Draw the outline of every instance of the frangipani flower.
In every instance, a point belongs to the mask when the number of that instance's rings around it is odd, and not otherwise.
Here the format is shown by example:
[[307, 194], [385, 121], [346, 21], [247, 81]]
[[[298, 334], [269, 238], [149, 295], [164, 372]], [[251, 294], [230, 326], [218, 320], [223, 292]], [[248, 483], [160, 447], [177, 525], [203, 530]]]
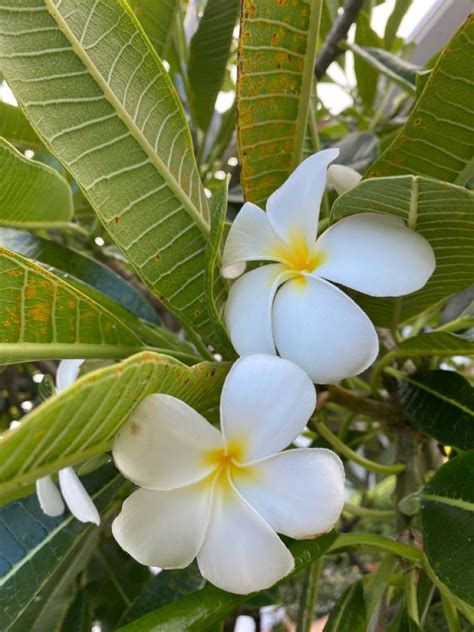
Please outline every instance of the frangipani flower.
[[[36, 481], [36, 493], [43, 512], [49, 516], [55, 517], [63, 513], [65, 508], [64, 501], [75, 518], [82, 522], [90, 522], [100, 525], [100, 515], [92, 500], [72, 467], [68, 467], [59, 471], [59, 484], [61, 492], [60, 493], [50, 476], [46, 476]], [[82, 358], [72, 360], [64, 360], [59, 363], [56, 380], [56, 392], [59, 392], [72, 385], [77, 378], [80, 368], [84, 361]]]
[[142, 564], [164, 568], [184, 568], [196, 557], [202, 575], [215, 585], [230, 592], [245, 594], [271, 586], [293, 569], [294, 559], [276, 532], [295, 538], [309, 538], [330, 530], [338, 519], [344, 503], [344, 471], [339, 457], [327, 449], [297, 449], [281, 452], [303, 429], [315, 407], [316, 397], [313, 384], [303, 370], [289, 361], [267, 355], [248, 355], [234, 364], [224, 384], [221, 399], [221, 433], [184, 402], [169, 395], [157, 394], [147, 397], [137, 408], [116, 439], [113, 449], [114, 462], [125, 476], [141, 487], [126, 500], [121, 512], [112, 524], [112, 532], [121, 547]]
[[279, 354], [301, 366], [316, 383], [329, 383], [360, 373], [373, 363], [378, 353], [378, 338], [373, 325], [361, 308], [333, 283], [337, 283], [373, 296], [401, 296], [422, 288], [434, 270], [435, 260], [431, 246], [422, 236], [407, 228], [402, 220], [394, 216], [375, 213], [359, 213], [343, 219], [330, 227], [317, 239], [319, 208], [326, 184], [328, 164], [338, 156], [337, 148], [318, 152], [302, 162], [284, 184], [269, 197], [265, 212], [252, 203], [244, 203], [231, 228], [224, 248], [222, 275], [230, 279], [242, 275], [249, 260], [273, 262], [244, 273], [231, 287], [225, 313], [226, 324], [234, 347], [240, 355], [255, 353]]

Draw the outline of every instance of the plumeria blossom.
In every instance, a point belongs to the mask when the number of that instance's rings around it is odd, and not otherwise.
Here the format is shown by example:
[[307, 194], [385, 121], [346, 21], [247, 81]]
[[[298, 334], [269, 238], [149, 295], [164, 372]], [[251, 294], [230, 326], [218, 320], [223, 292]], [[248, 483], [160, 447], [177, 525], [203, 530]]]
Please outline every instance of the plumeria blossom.
[[[60, 492], [49, 475], [36, 481], [36, 493], [43, 512], [49, 516], [55, 517], [63, 513], [65, 509], [65, 503], [75, 518], [82, 522], [90, 522], [100, 525], [100, 515], [92, 500], [72, 467], [68, 467], [59, 471], [59, 480]], [[80, 368], [84, 361], [83, 359], [74, 359], [72, 360], [64, 360], [59, 363], [56, 380], [56, 392], [60, 392], [73, 384], [77, 378]]]
[[327, 449], [294, 449], [282, 452], [303, 429], [315, 407], [316, 398], [314, 386], [303, 370], [291, 362], [277, 357], [257, 354], [239, 359], [233, 366], [223, 386], [220, 409], [221, 433], [183, 401], [164, 394], [149, 395], [136, 409], [116, 439], [113, 449], [114, 462], [124, 475], [140, 487], [125, 502], [121, 512], [112, 524], [112, 532], [121, 547], [142, 564], [170, 569], [185, 567], [196, 557], [202, 575], [216, 586], [234, 593], [245, 594], [269, 587], [293, 569], [294, 559], [276, 533], [300, 539], [313, 537], [331, 529], [339, 517], [344, 504], [344, 471], [339, 457]]
[[[317, 238], [319, 209], [326, 184], [328, 164], [338, 156], [338, 149], [327, 149], [314, 154], [301, 163], [282, 186], [269, 197], [265, 212], [251, 202], [244, 204], [232, 225], [224, 248], [222, 274], [229, 279], [239, 277], [231, 287], [225, 313], [226, 324], [234, 347], [239, 354], [257, 353], [278, 354], [300, 365], [316, 383], [329, 383], [360, 373], [373, 363], [378, 353], [378, 338], [373, 325], [361, 308], [334, 283], [377, 297], [387, 296], [396, 297], [416, 291], [424, 285], [434, 270], [435, 260], [431, 246], [422, 236], [407, 228], [401, 218], [377, 213], [359, 213], [338, 221]], [[244, 273], [247, 262], [252, 261], [272, 262]]]

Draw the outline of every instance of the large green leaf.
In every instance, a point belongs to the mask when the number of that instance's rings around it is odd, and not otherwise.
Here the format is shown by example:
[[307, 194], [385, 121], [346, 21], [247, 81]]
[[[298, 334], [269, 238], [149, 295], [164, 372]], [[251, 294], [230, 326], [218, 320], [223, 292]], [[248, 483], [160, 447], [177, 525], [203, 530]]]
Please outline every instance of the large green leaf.
[[463, 188], [424, 178], [409, 176], [401, 176], [390, 178], [378, 178], [362, 181], [359, 185], [337, 199], [332, 209], [333, 217], [338, 218], [360, 212], [377, 212], [393, 214], [405, 220], [410, 228], [415, 229], [430, 242], [436, 256], [436, 269], [429, 281], [421, 290], [400, 299], [388, 299], [372, 298], [354, 292], [357, 302], [366, 310], [376, 325], [385, 327], [407, 320], [434, 304], [468, 287], [474, 277], [474, 233], [472, 226], [474, 215], [474, 195]]
[[449, 182], [464, 184], [474, 172], [473, 152], [474, 140], [474, 100], [472, 96], [473, 70], [471, 61], [474, 55], [474, 16], [471, 16], [451, 41], [439, 59], [428, 79], [420, 97], [412, 111], [407, 122], [393, 142], [366, 174], [367, 177], [389, 176], [410, 173], [432, 177]]
[[228, 364], [201, 363], [190, 368], [172, 358], [145, 351], [112, 366], [87, 374], [72, 386], [49, 399], [23, 418], [20, 426], [3, 434], [0, 443], [0, 495], [4, 494], [49, 473], [107, 451], [111, 448], [113, 437], [139, 402], [149, 394], [160, 392], [176, 396], [203, 413], [217, 405], [223, 381], [228, 369]]
[[474, 389], [468, 381], [456, 372], [443, 370], [419, 371], [413, 374], [403, 376], [399, 389], [402, 408], [407, 418], [416, 428], [446, 445], [454, 446], [463, 450], [474, 449]]
[[286, 2], [244, 0], [242, 6], [239, 46], [237, 92], [238, 126], [238, 145], [241, 168], [241, 180], [246, 199], [262, 206], [271, 193], [282, 184], [302, 159], [312, 88], [316, 42], [318, 34], [319, 14], [316, 4], [301, 0]]
[[16, 145], [22, 145], [26, 147], [33, 148], [41, 147], [42, 143], [19, 108], [4, 102], [0, 102], [0, 136], [12, 143]]
[[0, 246], [0, 364], [38, 359], [90, 357], [123, 357], [144, 347], [141, 341], [129, 328], [106, 309], [81, 292], [29, 260]]
[[180, 0], [128, 0], [133, 8], [136, 15], [159, 56], [163, 57], [166, 53], [170, 44], [173, 32], [173, 23], [179, 8]]
[[4, 139], [0, 137], [0, 225], [33, 228], [52, 228], [64, 226], [69, 223], [73, 215], [73, 207], [72, 192], [67, 182], [59, 173], [49, 166], [27, 158]]
[[166, 71], [149, 43], [133, 13], [124, 0], [108, 3], [91, 0], [0, 0], [0, 65], [33, 125], [52, 152], [75, 178], [111, 235], [136, 271], [163, 302], [183, 320], [206, 336], [213, 334], [204, 305], [204, 253], [208, 231], [206, 200], [194, 158], [190, 135], [183, 110]]
[[[210, 584], [201, 590], [189, 594], [173, 603], [156, 610], [121, 628], [119, 632], [203, 632], [216, 623], [220, 621], [230, 612], [244, 602], [250, 599], [252, 595], [238, 595], [222, 591]], [[332, 532], [314, 540], [298, 541], [292, 543], [289, 547], [295, 559], [295, 570], [288, 577], [295, 575], [324, 554], [335, 538], [335, 534]]]
[[204, 13], [200, 21], [198, 29], [191, 40], [188, 73], [189, 83], [191, 91], [191, 107], [195, 118], [202, 130], [207, 130], [214, 110], [214, 106], [217, 95], [222, 85], [232, 42], [233, 31], [238, 17], [240, 6], [240, 0], [208, 0]]
[[366, 632], [367, 628], [366, 611], [362, 581], [358, 580], [346, 589], [334, 606], [325, 627], [325, 632]]
[[458, 597], [474, 607], [474, 451], [470, 450], [446, 463], [422, 489], [420, 496], [424, 548], [431, 566], [436, 576]]
[[0, 245], [12, 251], [25, 257], [58, 269], [80, 280], [103, 293], [137, 316], [153, 323], [158, 323], [156, 312], [139, 291], [120, 276], [104, 265], [84, 254], [51, 240], [42, 239], [28, 232], [9, 229], [0, 229]]
[[[48, 627], [40, 627], [41, 620], [49, 615], [48, 610], [55, 595], [74, 579], [71, 568], [77, 569], [78, 552], [86, 559], [84, 546], [96, 527], [79, 522], [69, 514], [56, 518], [50, 518], [44, 515], [35, 495], [21, 501], [16, 501], [0, 509], [0, 629], [4, 632], [11, 630], [18, 632], [26, 630], [47, 631]], [[112, 466], [106, 466], [85, 479], [86, 486], [100, 513], [105, 510], [123, 480]]]

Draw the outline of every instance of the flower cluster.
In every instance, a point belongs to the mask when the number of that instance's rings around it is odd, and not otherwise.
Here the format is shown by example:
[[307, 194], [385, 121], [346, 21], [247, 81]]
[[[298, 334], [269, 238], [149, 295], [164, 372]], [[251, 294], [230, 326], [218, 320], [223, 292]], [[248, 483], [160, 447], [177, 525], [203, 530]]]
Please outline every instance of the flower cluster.
[[[424, 285], [436, 267], [433, 252], [427, 241], [394, 216], [362, 212], [340, 220], [318, 237], [318, 211], [327, 183], [329, 166], [339, 152], [330, 148], [307, 158], [268, 200], [266, 213], [252, 203], [244, 204], [230, 230], [224, 249], [222, 275], [235, 281], [230, 290], [225, 316], [230, 337], [241, 358], [231, 367], [222, 390], [220, 410], [221, 432], [183, 401], [161, 393], [150, 395], [139, 404], [114, 441], [113, 458], [119, 470], [139, 487], [125, 502], [111, 529], [119, 545], [142, 564], [164, 568], [183, 568], [196, 558], [202, 575], [216, 586], [235, 593], [245, 594], [269, 587], [293, 570], [294, 562], [291, 553], [277, 534], [299, 539], [310, 538], [333, 529], [344, 505], [344, 469], [339, 457], [328, 449], [285, 449], [301, 433], [316, 408], [315, 384], [333, 382], [365, 371], [379, 353], [376, 330], [366, 314], [338, 285], [374, 296], [399, 296], [416, 291]], [[71, 467], [59, 472], [61, 491], [72, 512], [81, 520], [99, 521], [97, 511]], [[42, 507], [50, 516], [63, 512], [64, 504], [50, 477], [38, 481], [37, 490]], [[329, 182], [339, 193], [357, 184], [361, 176], [344, 166], [329, 167]], [[58, 374], [58, 390], [74, 381], [81, 362], [71, 365], [62, 362]], [[245, 272], [247, 262], [264, 263]]]

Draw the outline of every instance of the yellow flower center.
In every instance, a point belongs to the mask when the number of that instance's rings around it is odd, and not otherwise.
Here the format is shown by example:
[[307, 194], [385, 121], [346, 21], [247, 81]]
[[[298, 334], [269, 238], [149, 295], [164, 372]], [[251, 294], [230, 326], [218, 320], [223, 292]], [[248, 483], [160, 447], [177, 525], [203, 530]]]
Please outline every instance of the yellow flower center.
[[322, 251], [318, 251], [315, 247], [309, 248], [304, 237], [300, 235], [295, 237], [291, 241], [291, 246], [284, 245], [275, 247], [272, 252], [273, 255], [288, 266], [290, 270], [301, 272], [306, 272], [311, 273], [318, 267], [323, 264], [326, 259], [326, 254]]
[[220, 487], [221, 491], [231, 492], [231, 488], [229, 485], [229, 479], [249, 482], [255, 480], [256, 474], [253, 467], [241, 465], [245, 452], [245, 441], [239, 441], [233, 440], [226, 448], [211, 450], [205, 454], [205, 463], [214, 466], [214, 471], [207, 477], [206, 482], [210, 484], [215, 481]]

